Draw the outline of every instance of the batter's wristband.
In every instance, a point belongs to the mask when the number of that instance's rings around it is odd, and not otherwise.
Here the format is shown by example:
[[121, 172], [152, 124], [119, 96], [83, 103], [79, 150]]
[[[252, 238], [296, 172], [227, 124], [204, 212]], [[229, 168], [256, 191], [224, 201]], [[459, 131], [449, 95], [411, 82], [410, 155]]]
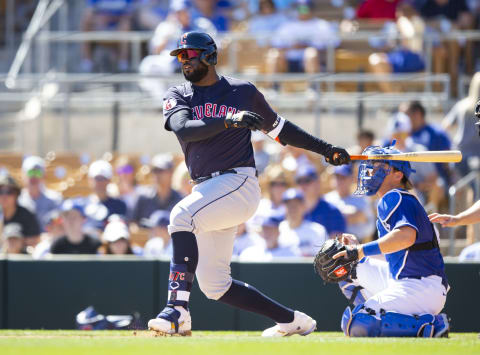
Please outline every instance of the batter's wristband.
[[362, 248], [363, 252], [365, 256], [377, 255], [382, 254], [381, 250], [380, 249], [378, 241], [373, 241], [363, 245]]

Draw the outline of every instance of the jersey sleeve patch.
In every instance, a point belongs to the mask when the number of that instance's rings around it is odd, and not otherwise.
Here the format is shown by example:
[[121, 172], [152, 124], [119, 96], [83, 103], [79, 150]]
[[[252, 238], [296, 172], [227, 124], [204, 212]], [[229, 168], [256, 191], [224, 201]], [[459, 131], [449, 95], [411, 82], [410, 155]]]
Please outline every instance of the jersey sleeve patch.
[[174, 98], [171, 97], [163, 101], [163, 110], [167, 111], [173, 109], [177, 104], [177, 100]]

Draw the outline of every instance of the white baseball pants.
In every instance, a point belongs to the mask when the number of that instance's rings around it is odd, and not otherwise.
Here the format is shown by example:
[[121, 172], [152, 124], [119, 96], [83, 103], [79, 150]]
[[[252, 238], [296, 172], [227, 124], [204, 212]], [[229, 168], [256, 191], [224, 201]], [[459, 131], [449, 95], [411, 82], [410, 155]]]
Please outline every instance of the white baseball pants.
[[219, 299], [230, 287], [232, 281], [230, 265], [237, 226], [248, 220], [255, 213], [261, 196], [255, 168], [244, 167], [235, 169], [238, 174], [229, 174], [219, 175], [194, 186], [192, 193], [184, 198], [173, 209], [170, 217], [169, 234], [180, 231], [193, 232], [197, 238], [199, 258], [196, 274], [201, 291], [210, 299]]

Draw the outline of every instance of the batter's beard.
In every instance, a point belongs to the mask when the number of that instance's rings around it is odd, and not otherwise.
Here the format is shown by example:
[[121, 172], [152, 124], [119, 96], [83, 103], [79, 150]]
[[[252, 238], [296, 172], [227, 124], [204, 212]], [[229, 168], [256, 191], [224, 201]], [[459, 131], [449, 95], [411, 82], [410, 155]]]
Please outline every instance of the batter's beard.
[[187, 74], [183, 71], [182, 71], [185, 78], [188, 81], [195, 83], [201, 80], [207, 75], [208, 71], [208, 66], [202, 63], [200, 63], [198, 67], [188, 74]]

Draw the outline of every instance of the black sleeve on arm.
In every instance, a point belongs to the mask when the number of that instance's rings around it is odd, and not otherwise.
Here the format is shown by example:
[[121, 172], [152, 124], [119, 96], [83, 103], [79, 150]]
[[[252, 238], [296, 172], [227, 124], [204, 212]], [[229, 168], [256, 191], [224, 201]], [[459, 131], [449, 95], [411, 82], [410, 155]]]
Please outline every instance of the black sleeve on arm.
[[226, 127], [223, 119], [219, 118], [208, 118], [201, 120], [191, 120], [191, 113], [185, 109], [176, 112], [171, 115], [168, 120], [168, 124], [171, 130], [184, 142], [191, 142], [198, 141], [209, 138], [226, 129]]
[[297, 147], [317, 153], [323, 155], [325, 155], [332, 146], [332, 145], [318, 138], [313, 136], [298, 126], [291, 122], [286, 120], [283, 127], [278, 136], [278, 138], [282, 144], [286, 144]]

